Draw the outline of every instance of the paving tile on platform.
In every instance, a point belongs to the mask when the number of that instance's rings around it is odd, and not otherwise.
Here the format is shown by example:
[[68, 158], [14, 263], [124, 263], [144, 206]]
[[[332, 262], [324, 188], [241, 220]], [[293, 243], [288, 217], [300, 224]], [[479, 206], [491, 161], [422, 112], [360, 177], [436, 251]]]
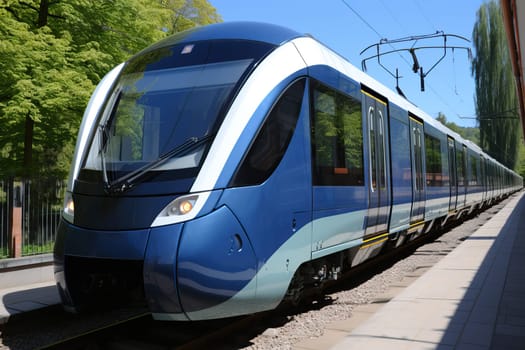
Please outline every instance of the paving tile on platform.
[[445, 329], [426, 329], [421, 331], [416, 335], [414, 339], [420, 342], [424, 342], [434, 344], [441, 346], [444, 345], [448, 346], [452, 346], [456, 344], [461, 334], [462, 326], [456, 325], [458, 326], [452, 326]]
[[468, 322], [473, 322], [481, 324], [485, 324], [494, 325], [497, 319], [498, 308], [494, 306], [490, 307], [484, 306], [474, 307], [468, 318]]
[[482, 287], [481, 285], [471, 284], [477, 272], [472, 270], [433, 269], [431, 274], [427, 274], [423, 276], [404, 292], [399, 295], [400, 298], [407, 299], [438, 299], [463, 300], [466, 298], [473, 298], [474, 296], [466, 293], [469, 289]]
[[460, 343], [472, 344], [482, 346], [490, 346], [493, 331], [494, 327], [492, 324], [487, 324], [474, 322], [470, 322], [466, 324], [466, 325], [460, 338]]
[[410, 343], [403, 339], [381, 338], [383, 337], [367, 336], [351, 335], [346, 338], [341, 342], [330, 349], [337, 350], [381, 350], [385, 349], [394, 350], [406, 350]]
[[298, 350], [309, 350], [328, 349], [332, 346], [338, 343], [347, 336], [347, 332], [342, 331], [338, 331], [327, 329], [324, 333], [322, 337], [311, 339], [304, 340], [296, 344], [294, 344], [293, 349]]
[[517, 350], [523, 350], [525, 342], [525, 335], [506, 335], [494, 334], [494, 336], [491, 345], [491, 349]]

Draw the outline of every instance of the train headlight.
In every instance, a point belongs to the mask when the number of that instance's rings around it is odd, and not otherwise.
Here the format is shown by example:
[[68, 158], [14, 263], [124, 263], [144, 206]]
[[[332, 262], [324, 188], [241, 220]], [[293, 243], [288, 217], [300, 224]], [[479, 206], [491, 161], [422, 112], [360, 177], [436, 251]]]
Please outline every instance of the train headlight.
[[193, 200], [183, 200], [178, 206], [178, 212], [183, 215], [185, 215], [187, 214], [193, 209], [195, 201]]
[[190, 213], [194, 207], [197, 200], [199, 196], [189, 196], [187, 197], [179, 198], [175, 200], [168, 205], [166, 209], [166, 214], [169, 216], [177, 216], [186, 215]]
[[182, 222], [190, 220], [196, 217], [206, 202], [211, 192], [202, 192], [204, 193], [192, 194], [179, 197], [168, 204], [157, 216], [152, 224], [153, 227], [160, 226]]
[[72, 194], [71, 192], [66, 192], [64, 200], [63, 217], [67, 222], [73, 223], [74, 221], [74, 203], [73, 199]]

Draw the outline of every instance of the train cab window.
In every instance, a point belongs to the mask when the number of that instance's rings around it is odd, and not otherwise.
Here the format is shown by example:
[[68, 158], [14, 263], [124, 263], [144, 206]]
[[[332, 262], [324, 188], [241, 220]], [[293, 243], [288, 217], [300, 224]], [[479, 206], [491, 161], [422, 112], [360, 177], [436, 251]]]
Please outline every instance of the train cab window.
[[281, 96], [265, 120], [249, 150], [233, 178], [230, 186], [245, 186], [261, 184], [270, 176], [279, 164], [287, 149], [295, 129], [300, 112], [305, 86], [305, 79], [300, 79], [291, 85]]
[[441, 150], [441, 142], [438, 138], [425, 134], [425, 145], [426, 167], [426, 182], [427, 186], [434, 187], [444, 186], [442, 165]]
[[321, 186], [364, 186], [363, 151], [362, 116], [361, 102], [355, 98], [345, 95], [318, 83], [314, 83], [311, 90], [312, 110], [313, 184]]

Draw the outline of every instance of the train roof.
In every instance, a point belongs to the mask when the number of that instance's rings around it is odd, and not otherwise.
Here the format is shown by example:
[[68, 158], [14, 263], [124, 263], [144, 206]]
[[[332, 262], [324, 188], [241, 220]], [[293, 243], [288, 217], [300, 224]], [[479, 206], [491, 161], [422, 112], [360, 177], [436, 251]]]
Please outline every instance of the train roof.
[[285, 27], [277, 25], [257, 22], [225, 22], [198, 27], [187, 30], [173, 35], [150, 46], [138, 54], [141, 54], [156, 49], [180, 43], [191, 42], [206, 40], [219, 40], [223, 39], [250, 40], [268, 43], [277, 46], [294, 39], [305, 35]]

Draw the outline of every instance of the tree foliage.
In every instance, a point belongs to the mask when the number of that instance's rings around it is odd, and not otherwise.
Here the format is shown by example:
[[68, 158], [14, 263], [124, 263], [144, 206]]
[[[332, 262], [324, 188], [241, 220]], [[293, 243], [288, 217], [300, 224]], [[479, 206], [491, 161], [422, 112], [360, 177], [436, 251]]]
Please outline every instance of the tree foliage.
[[523, 136], [522, 136], [520, 141], [519, 144], [518, 159], [516, 167], [515, 166], [515, 171], [521, 176], [525, 178], [525, 146]]
[[0, 176], [30, 177], [48, 175], [66, 177], [83, 111], [94, 88], [109, 69], [150, 44], [170, 34], [199, 25], [217, 22], [221, 20], [213, 7], [205, 0], [13, 0], [2, 0], [0, 4], [0, 71], [0, 124], [2, 128], [0, 135]]
[[363, 140], [361, 124], [362, 123], [361, 108], [361, 104], [357, 103], [353, 100], [335, 92], [331, 91], [315, 91], [314, 109], [315, 111], [315, 123], [314, 127], [315, 131], [316, 159], [319, 165], [336, 165], [334, 166], [363, 169], [362, 148]]
[[476, 55], [472, 63], [472, 73], [475, 77], [476, 109], [480, 130], [480, 146], [490, 155], [511, 169], [515, 168], [518, 155], [519, 138], [519, 121], [517, 113], [517, 99], [506, 40], [501, 11], [498, 3], [493, 0], [482, 5], [477, 13], [477, 21], [473, 30], [473, 43], [476, 50]]
[[449, 122], [446, 117], [443, 113], [439, 112], [436, 120], [440, 122], [447, 127], [458, 134], [463, 138], [471, 141], [479, 146], [480, 144], [480, 133], [479, 128], [475, 127], [462, 127], [453, 122]]

